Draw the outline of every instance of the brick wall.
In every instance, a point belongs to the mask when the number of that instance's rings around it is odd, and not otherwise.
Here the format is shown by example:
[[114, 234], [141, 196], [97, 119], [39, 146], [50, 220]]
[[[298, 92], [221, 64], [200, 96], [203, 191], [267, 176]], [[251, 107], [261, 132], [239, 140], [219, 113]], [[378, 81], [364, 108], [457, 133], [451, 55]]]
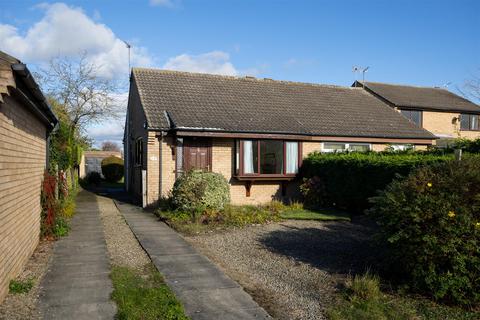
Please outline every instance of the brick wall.
[[41, 212], [40, 201], [41, 184], [46, 161], [46, 127], [25, 108], [7, 95], [0, 104], [0, 236], [0, 302], [8, 291], [8, 282], [18, 274], [38, 244], [40, 229], [40, 216]]
[[423, 128], [433, 133], [442, 137], [447, 136], [454, 138], [464, 138], [473, 139], [480, 138], [480, 132], [476, 131], [466, 131], [460, 130], [460, 122], [453, 119], [461, 117], [459, 113], [437, 112], [427, 111], [423, 111]]

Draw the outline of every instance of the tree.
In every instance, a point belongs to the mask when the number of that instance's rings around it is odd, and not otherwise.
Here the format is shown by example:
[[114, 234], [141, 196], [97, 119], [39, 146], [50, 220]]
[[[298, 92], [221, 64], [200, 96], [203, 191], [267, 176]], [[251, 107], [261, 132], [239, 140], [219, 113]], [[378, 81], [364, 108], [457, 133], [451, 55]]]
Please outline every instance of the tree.
[[118, 144], [114, 142], [110, 141], [104, 141], [102, 144], [102, 150], [105, 151], [113, 151], [120, 152], [121, 150]]
[[50, 61], [47, 69], [42, 69], [36, 74], [44, 92], [52, 99], [65, 108], [65, 114], [68, 118], [71, 128], [72, 135], [75, 131], [82, 131], [88, 123], [96, 122], [118, 116], [113, 97], [116, 88], [115, 82], [109, 79], [99, 77], [96, 72], [99, 67], [88, 61], [85, 53], [76, 59], [70, 59], [62, 57], [55, 58]]
[[468, 99], [472, 100], [476, 103], [480, 103], [480, 75], [473, 75], [470, 79], [466, 80], [464, 84], [462, 89], [461, 89], [457, 87], [457, 89], [461, 94], [463, 96]]

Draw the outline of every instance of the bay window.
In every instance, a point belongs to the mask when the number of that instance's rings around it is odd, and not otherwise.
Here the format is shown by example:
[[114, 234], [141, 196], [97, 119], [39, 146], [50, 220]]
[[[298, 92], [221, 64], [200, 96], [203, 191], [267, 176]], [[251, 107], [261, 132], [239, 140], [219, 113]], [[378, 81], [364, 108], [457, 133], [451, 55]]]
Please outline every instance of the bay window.
[[300, 143], [296, 141], [270, 140], [240, 140], [236, 142], [236, 163], [235, 167], [237, 176], [259, 176], [272, 177], [293, 176], [297, 173], [301, 159]]

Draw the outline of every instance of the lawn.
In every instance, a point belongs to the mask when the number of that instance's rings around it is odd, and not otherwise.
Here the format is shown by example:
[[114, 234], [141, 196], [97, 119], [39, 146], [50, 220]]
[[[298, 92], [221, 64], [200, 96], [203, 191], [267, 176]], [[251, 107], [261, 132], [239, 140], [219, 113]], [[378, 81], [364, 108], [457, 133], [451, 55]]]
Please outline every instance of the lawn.
[[349, 213], [334, 209], [322, 209], [314, 211], [302, 208], [288, 208], [280, 212], [280, 218], [284, 219], [301, 220], [331, 221], [351, 221]]
[[175, 320], [182, 320], [190, 319], [184, 315], [183, 307], [165, 283], [160, 273], [159, 273], [152, 264], [145, 272], [140, 272], [130, 268], [114, 266], [112, 269], [111, 276], [114, 288], [112, 297], [118, 306], [117, 319], [133, 319], [152, 320], [156, 319]]

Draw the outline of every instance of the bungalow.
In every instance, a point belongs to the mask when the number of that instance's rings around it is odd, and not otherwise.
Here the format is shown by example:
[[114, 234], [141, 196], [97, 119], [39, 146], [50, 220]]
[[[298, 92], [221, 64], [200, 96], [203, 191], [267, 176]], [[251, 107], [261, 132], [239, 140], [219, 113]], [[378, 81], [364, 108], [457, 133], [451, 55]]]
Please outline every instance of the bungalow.
[[462, 138], [473, 139], [480, 138], [480, 106], [445, 89], [433, 87], [420, 87], [371, 82], [362, 83], [357, 81], [352, 85], [355, 87], [362, 87], [368, 92], [399, 112], [419, 127], [423, 128], [434, 134], [438, 138], [437, 145], [444, 145], [453, 139], [458, 138]]
[[40, 233], [40, 224], [41, 210], [40, 197], [43, 174], [47, 164], [47, 141], [49, 134], [57, 123], [57, 119], [50, 109], [43, 95], [25, 64], [14, 58], [0, 51], [0, 257], [0, 303], [8, 291], [9, 281], [19, 273], [38, 244]]
[[126, 170], [126, 188], [145, 206], [154, 206], [161, 197], [167, 196], [171, 190], [176, 178], [189, 169], [196, 168], [222, 173], [230, 184], [232, 202], [236, 204], [261, 203], [277, 198], [294, 196], [293, 180], [304, 157], [313, 151], [328, 151], [340, 149], [382, 151], [388, 144], [411, 145], [421, 149], [433, 144], [435, 136], [410, 122], [383, 102], [361, 88], [335, 86], [242, 77], [235, 77], [138, 68], [133, 68], [131, 76], [129, 96], [124, 138]]

